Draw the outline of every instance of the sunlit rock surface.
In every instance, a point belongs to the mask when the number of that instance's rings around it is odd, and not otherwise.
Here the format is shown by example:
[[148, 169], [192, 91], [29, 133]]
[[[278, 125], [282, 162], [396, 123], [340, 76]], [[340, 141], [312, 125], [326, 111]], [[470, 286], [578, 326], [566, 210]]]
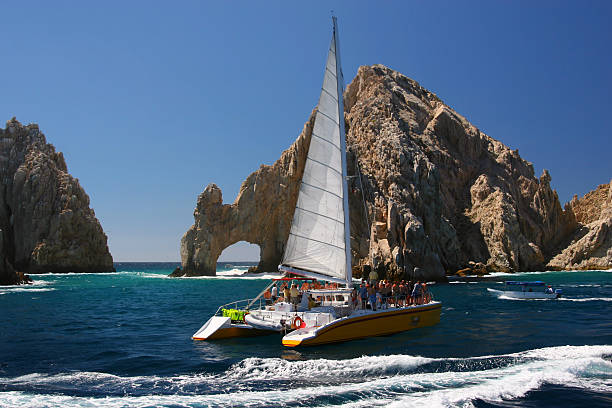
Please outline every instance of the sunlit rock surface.
[[[546, 268], [549, 261], [561, 252], [564, 244], [583, 224], [577, 220], [571, 205], [562, 209], [556, 192], [550, 187], [551, 175], [545, 170], [539, 178], [535, 176], [532, 164], [522, 159], [518, 153], [480, 131], [435, 95], [407, 77], [382, 65], [360, 67], [356, 77], [345, 91], [345, 117], [347, 134], [353, 268], [355, 277], [372, 266], [381, 277], [441, 280], [448, 274], [477, 265], [478, 273], [489, 271], [526, 271]], [[222, 205], [221, 192], [216, 185], [209, 185], [199, 197], [194, 214], [195, 222], [181, 240], [182, 269], [176, 275], [212, 275], [215, 271], [216, 260], [225, 247], [242, 240], [261, 245], [261, 259], [258, 270], [277, 270], [288, 234], [310, 137], [312, 116], [298, 139], [273, 166], [263, 166], [246, 179], [234, 204]], [[600, 248], [611, 248], [602, 237]]]
[[1, 245], [0, 280], [9, 283], [19, 283], [12, 271], [31, 273], [60, 272], [94, 272], [113, 271], [113, 261], [107, 246], [107, 238], [89, 205], [89, 198], [77, 180], [69, 174], [62, 154], [47, 142], [36, 124], [24, 126], [14, 118], [6, 123], [6, 129], [0, 129], [0, 239]]

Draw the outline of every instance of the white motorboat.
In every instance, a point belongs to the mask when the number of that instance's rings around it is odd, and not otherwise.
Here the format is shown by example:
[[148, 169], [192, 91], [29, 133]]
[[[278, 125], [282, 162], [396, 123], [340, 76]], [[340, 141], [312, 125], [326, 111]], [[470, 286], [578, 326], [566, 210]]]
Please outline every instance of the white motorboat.
[[561, 297], [562, 293], [562, 289], [553, 289], [552, 286], [548, 285], [544, 282], [540, 281], [507, 281], [505, 284], [505, 290], [497, 290], [488, 288], [489, 291], [497, 295], [515, 299], [555, 299]]

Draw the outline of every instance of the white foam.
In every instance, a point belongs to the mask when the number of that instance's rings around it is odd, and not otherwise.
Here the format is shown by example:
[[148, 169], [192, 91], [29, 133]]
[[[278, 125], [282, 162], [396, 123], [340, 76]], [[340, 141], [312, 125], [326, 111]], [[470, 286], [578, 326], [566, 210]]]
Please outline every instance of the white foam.
[[[375, 356], [343, 360], [327, 360], [287, 361], [279, 359], [247, 359], [217, 376], [193, 375], [170, 377], [121, 377], [100, 373], [72, 373], [53, 375], [33, 374], [12, 379], [0, 378], [0, 383], [9, 384], [43, 385], [63, 382], [90, 387], [98, 383], [101, 391], [110, 384], [124, 385], [128, 395], [99, 398], [70, 396], [53, 393], [30, 393], [18, 391], [0, 392], [0, 407], [31, 406], [63, 407], [182, 406], [222, 406], [321, 405], [318, 398], [348, 401], [343, 406], [351, 407], [394, 406], [421, 406], [425, 407], [468, 406], [476, 399], [491, 401], [519, 398], [546, 383], [579, 388], [602, 393], [612, 393], [612, 363], [602, 357], [612, 355], [612, 345], [596, 346], [571, 346], [551, 347], [504, 355], [475, 357], [465, 359], [455, 358], [432, 359], [409, 355]], [[492, 358], [508, 358], [506, 366], [473, 371], [415, 372], [409, 369], [437, 362], [464, 362], [472, 360], [486, 360]], [[208, 383], [240, 385], [243, 380], [250, 383], [262, 380], [267, 390], [253, 391], [247, 386], [244, 391], [221, 391], [210, 394], [196, 395], [181, 391], [183, 386]], [[153, 391], [154, 395], [129, 396], [130, 388], [136, 389], [142, 384], [156, 384], [161, 382], [176, 385], [178, 389], [171, 395]], [[298, 380], [298, 385], [289, 389], [267, 383], [276, 380]]]
[[611, 302], [612, 298], [603, 297], [589, 298], [572, 298], [563, 297], [556, 299], [558, 300], [565, 301], [580, 302], [601, 301]]
[[235, 268], [227, 271], [217, 271], [216, 274], [218, 276], [239, 276], [244, 274], [248, 272], [248, 268], [244, 268], [240, 269], [239, 268]]
[[253, 358], [246, 359], [231, 367], [226, 376], [232, 379], [279, 380], [329, 378], [329, 377], [362, 378], [366, 376], [377, 376], [386, 375], [391, 372], [409, 369], [434, 361], [433, 359], [418, 356], [400, 355], [390, 355], [388, 356], [365, 356], [353, 359], [341, 360], [320, 359], [301, 361], [291, 361], [275, 358], [271, 359]]
[[0, 288], [0, 295], [15, 293], [28, 292], [26, 293], [35, 292], [46, 292], [53, 291], [56, 289], [54, 288], [40, 288], [25, 286], [18, 286], [14, 287], [4, 287]]
[[237, 275], [220, 275], [217, 272], [217, 276], [207, 276], [187, 277], [183, 277], [180, 279], [201, 279], [208, 280], [206, 279], [221, 280], [229, 280], [233, 279], [248, 280], [268, 280], [277, 279], [281, 277], [281, 275], [276, 273], [264, 273], [258, 274], [251, 274], [245, 273]]

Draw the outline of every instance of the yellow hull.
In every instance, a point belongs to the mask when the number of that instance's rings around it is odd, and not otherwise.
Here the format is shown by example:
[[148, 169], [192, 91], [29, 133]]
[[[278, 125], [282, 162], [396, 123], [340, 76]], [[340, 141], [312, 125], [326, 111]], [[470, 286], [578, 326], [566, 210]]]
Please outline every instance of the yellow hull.
[[284, 337], [282, 341], [283, 345], [288, 347], [305, 346], [311, 346], [357, 339], [368, 337], [387, 335], [417, 328], [435, 325], [440, 322], [441, 303], [437, 302], [435, 304], [404, 308], [397, 310], [389, 310], [336, 320], [325, 326], [320, 327], [309, 336], [298, 337], [289, 335]]

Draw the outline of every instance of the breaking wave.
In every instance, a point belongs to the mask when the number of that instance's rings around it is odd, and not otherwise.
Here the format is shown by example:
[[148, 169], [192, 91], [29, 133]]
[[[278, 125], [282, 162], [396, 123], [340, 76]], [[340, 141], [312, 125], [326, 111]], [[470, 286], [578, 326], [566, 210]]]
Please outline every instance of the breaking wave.
[[611, 302], [612, 298], [604, 297], [584, 298], [572, 298], [562, 297], [556, 300], [566, 301], [579, 302], [602, 301]]
[[36, 287], [36, 285], [21, 285], [17, 286], [0, 286], [0, 295], [3, 295], [13, 293], [28, 292], [26, 293], [35, 292], [45, 292], [54, 291], [56, 288], [46, 288]]
[[612, 345], [596, 346], [566, 346], [537, 349], [511, 354], [464, 358], [429, 358], [405, 355], [371, 356], [342, 360], [317, 359], [298, 361], [289, 361], [278, 358], [248, 358], [217, 374], [196, 374], [168, 377], [122, 377], [103, 373], [85, 372], [63, 373], [52, 375], [36, 373], [13, 378], [0, 378], [0, 406], [90, 407], [209, 406], [352, 406], [418, 406], [429, 407], [470, 406], [477, 400], [493, 402], [518, 399], [546, 384], [577, 388], [602, 393], [612, 393]]

